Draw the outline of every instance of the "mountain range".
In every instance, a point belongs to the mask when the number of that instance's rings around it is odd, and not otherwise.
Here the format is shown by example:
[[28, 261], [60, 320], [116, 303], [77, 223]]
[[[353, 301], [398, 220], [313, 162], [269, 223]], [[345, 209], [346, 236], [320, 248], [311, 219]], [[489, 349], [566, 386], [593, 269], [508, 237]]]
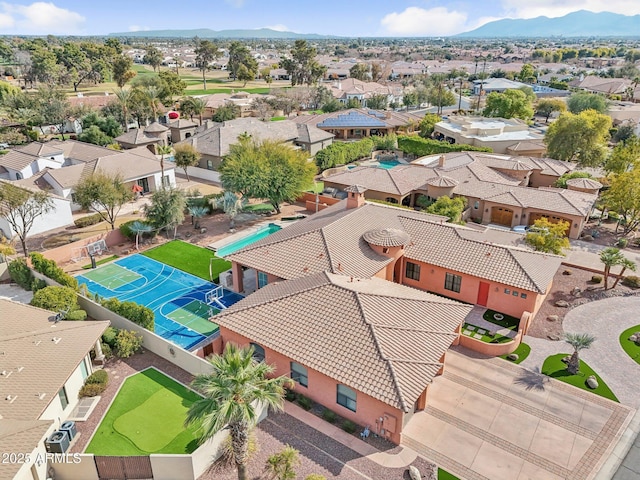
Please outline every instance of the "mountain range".
[[628, 16], [607, 12], [596, 13], [584, 10], [580, 10], [561, 17], [551, 18], [544, 16], [528, 19], [503, 19], [487, 23], [476, 29], [456, 35], [457, 38], [472, 38], [537, 37], [636, 37], [640, 36], [640, 15]]
[[204, 38], [216, 38], [220, 39], [243, 38], [270, 39], [313, 39], [338, 38], [333, 36], [320, 35], [316, 34], [303, 34], [285, 31], [274, 30], [268, 28], [252, 29], [214, 30], [205, 28], [201, 29], [177, 30], [146, 30], [126, 32], [118, 32], [109, 34], [108, 36], [119, 37], [137, 37], [160, 38], [191, 38], [195, 37]]

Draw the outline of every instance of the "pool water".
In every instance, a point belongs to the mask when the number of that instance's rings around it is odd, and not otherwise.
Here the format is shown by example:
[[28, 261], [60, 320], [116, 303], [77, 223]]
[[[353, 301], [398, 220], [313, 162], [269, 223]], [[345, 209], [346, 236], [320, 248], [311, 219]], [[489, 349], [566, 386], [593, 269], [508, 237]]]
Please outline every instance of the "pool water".
[[400, 163], [400, 162], [396, 160], [391, 160], [387, 161], [380, 161], [378, 167], [379, 168], [387, 169], [391, 169], [401, 164]]
[[275, 224], [270, 224], [261, 228], [255, 232], [242, 238], [221, 247], [216, 250], [216, 255], [220, 257], [224, 257], [233, 253], [266, 237], [282, 229], [283, 228]]

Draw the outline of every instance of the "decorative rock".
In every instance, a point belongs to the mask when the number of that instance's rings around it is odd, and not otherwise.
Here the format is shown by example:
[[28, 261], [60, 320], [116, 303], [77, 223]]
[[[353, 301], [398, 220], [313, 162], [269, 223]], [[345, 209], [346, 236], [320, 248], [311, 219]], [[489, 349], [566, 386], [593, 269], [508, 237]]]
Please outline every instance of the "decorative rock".
[[629, 341], [636, 343], [639, 341], [640, 341], [640, 332], [635, 332], [629, 337]]
[[546, 336], [549, 340], [556, 341], [560, 340], [560, 337], [558, 335], [552, 334], [550, 334]]
[[587, 378], [586, 383], [589, 388], [594, 389], [598, 388], [599, 385], [597, 380], [595, 376], [592, 375]]
[[581, 293], [581, 289], [577, 286], [573, 288], [571, 292], [572, 295], [577, 296]]
[[569, 307], [569, 303], [567, 301], [563, 300], [559, 300], [555, 302], [555, 306], [563, 308], [565, 308]]
[[585, 241], [592, 242], [594, 240], [593, 236], [589, 235], [586, 235], [581, 238], [581, 239]]
[[572, 275], [572, 271], [567, 269], [568, 270], [564, 270], [562, 274], [565, 275]]
[[412, 480], [421, 480], [422, 476], [419, 470], [415, 466], [411, 465], [410, 467], [409, 465], [409, 475], [411, 479]]
[[200, 229], [200, 233], [203, 234], [207, 232], [207, 231], [206, 227], [204, 227]]
[[561, 359], [561, 360], [563, 363], [568, 364], [571, 358], [571, 356], [569, 355], [566, 356]]
[[553, 322], [557, 322], [559, 320], [559, 316], [557, 315], [549, 315], [547, 318], [548, 321]]
[[598, 285], [590, 285], [586, 287], [587, 292], [588, 291], [592, 291], [596, 290], [600, 288]]
[[519, 355], [514, 353], [510, 353], [512, 354], [507, 355], [507, 359], [511, 361], [517, 361], [519, 359]]

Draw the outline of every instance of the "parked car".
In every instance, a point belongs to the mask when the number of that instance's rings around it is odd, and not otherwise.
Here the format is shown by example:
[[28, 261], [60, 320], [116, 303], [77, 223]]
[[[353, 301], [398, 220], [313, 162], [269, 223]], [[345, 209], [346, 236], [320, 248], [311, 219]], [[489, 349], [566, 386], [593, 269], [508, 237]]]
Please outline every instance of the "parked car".
[[525, 234], [526, 233], [530, 230], [530, 226], [524, 225], [517, 225], [511, 228], [513, 229], [510, 229], [514, 232]]

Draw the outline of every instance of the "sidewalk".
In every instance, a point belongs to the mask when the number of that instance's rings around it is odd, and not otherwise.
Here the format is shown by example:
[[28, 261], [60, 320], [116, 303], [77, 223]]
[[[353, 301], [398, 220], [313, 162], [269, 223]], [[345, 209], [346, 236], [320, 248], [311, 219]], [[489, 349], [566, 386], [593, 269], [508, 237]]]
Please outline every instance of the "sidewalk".
[[417, 457], [417, 453], [405, 447], [401, 452], [395, 455], [381, 452], [365, 441], [359, 439], [326, 421], [290, 402], [285, 402], [285, 413], [297, 419], [311, 427], [370, 460], [381, 466], [389, 468], [401, 468], [409, 466]]
[[[590, 269], [603, 270], [603, 265], [600, 259], [600, 252], [604, 249], [608, 247], [579, 240], [571, 240], [571, 247], [563, 261], [570, 264]], [[625, 257], [634, 262], [640, 272], [640, 254], [629, 250], [621, 250]], [[619, 269], [614, 267], [614, 273], [618, 273]]]

